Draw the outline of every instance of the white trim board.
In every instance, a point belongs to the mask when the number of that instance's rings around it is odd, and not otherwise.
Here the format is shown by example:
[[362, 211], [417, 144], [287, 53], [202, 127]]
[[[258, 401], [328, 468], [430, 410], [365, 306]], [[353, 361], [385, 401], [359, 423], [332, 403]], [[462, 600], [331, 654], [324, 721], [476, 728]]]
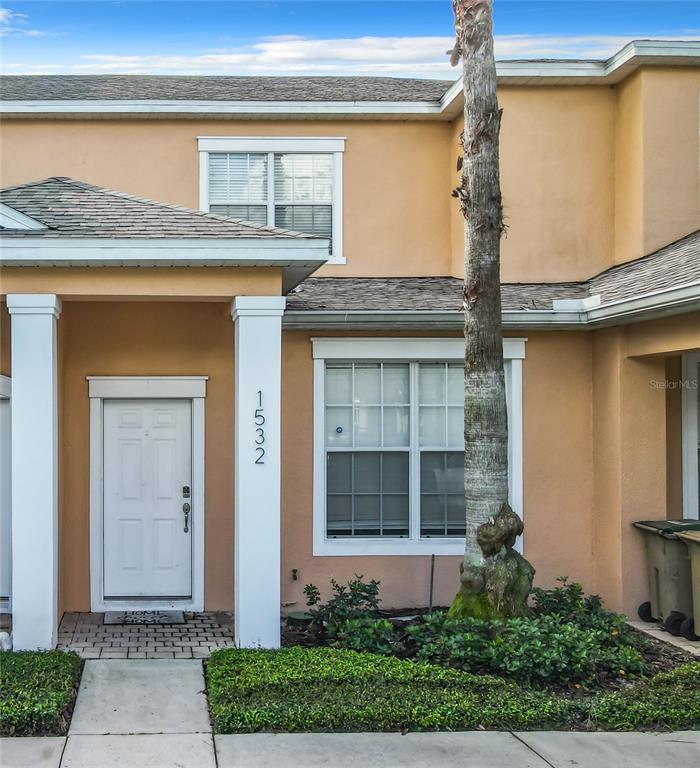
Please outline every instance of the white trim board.
[[234, 238], [75, 238], [63, 236], [51, 237], [26, 235], [20, 238], [3, 238], [0, 232], [0, 243], [2, 247], [2, 263], [8, 266], [28, 267], [37, 266], [74, 267], [79, 266], [98, 267], [212, 267], [235, 266], [282, 267], [284, 291], [289, 291], [329, 260], [329, 241], [323, 238], [287, 237], [282, 236]]
[[699, 516], [698, 509], [700, 490], [700, 483], [697, 455], [699, 442], [698, 427], [698, 386], [700, 386], [700, 352], [692, 352], [682, 356], [682, 449], [683, 517], [693, 519]]
[[0, 399], [11, 399], [11, 385], [12, 379], [8, 376], [0, 374]]
[[[352, 338], [311, 337], [314, 359], [351, 359], [394, 360], [463, 359], [465, 352], [465, 342], [463, 338], [402, 338], [380, 337]], [[524, 359], [526, 338], [505, 337], [503, 341], [503, 357]]]
[[[207, 376], [179, 377], [175, 376], [131, 377], [111, 377], [88, 377], [90, 401], [90, 488], [89, 498], [90, 538], [90, 590], [91, 612], [104, 612], [108, 610], [169, 610], [204, 611], [205, 459], [205, 391]], [[104, 475], [103, 456], [103, 421], [104, 399], [127, 398], [171, 399], [175, 397], [192, 400], [192, 489], [191, 494], [192, 516], [192, 597], [187, 600], [109, 601], [103, 598], [103, 479]]]
[[23, 213], [5, 204], [0, 203], [0, 226], [10, 229], [23, 230], [43, 230], [47, 229], [46, 225], [39, 221], [30, 217]]
[[[313, 400], [313, 556], [464, 555], [464, 538], [420, 538], [417, 532], [415, 509], [411, 511], [411, 538], [326, 538], [325, 360], [371, 360], [375, 361], [400, 360], [409, 362], [436, 360], [462, 360], [464, 355], [464, 339], [424, 338], [324, 338], [312, 338], [314, 365]], [[520, 338], [503, 339], [508, 413], [509, 447], [509, 481], [511, 506], [524, 520], [523, 427], [523, 406], [522, 363], [525, 356], [526, 339]], [[515, 544], [518, 551], [523, 550], [523, 537]]]
[[267, 136], [197, 136], [199, 152], [258, 152], [265, 153], [269, 152], [320, 153], [335, 153], [344, 151], [346, 137], [312, 137], [306, 136], [289, 137]]

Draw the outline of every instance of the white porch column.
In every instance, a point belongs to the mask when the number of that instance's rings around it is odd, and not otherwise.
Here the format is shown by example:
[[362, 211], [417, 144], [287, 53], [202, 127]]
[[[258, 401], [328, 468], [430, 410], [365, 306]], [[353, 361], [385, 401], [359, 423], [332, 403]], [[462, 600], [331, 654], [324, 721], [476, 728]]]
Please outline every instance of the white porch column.
[[60, 298], [51, 294], [15, 294], [7, 296], [7, 307], [11, 315], [12, 419], [13, 425], [11, 441], [12, 469], [12, 582], [13, 646], [16, 650], [55, 648], [57, 628], [58, 566], [58, 510], [57, 357], [56, 322], [61, 310]]
[[284, 296], [246, 297], [236, 297], [232, 303], [232, 316], [235, 323], [235, 567], [235, 638], [238, 646], [274, 648], [280, 645], [280, 433], [281, 407], [281, 319], [285, 304]]

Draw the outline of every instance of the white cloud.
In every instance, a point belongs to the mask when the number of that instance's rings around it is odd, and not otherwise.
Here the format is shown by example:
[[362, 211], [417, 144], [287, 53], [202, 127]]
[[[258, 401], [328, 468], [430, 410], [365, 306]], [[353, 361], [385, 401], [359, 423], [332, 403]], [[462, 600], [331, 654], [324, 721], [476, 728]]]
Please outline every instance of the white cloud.
[[[80, 57], [80, 62], [69, 67], [74, 71], [93, 72], [182, 74], [315, 75], [392, 75], [452, 79], [457, 74], [450, 66], [445, 52], [452, 47], [452, 37], [367, 37], [336, 39], [320, 39], [286, 36], [264, 38], [249, 46], [231, 49], [213, 49], [198, 55], [132, 55], [88, 54]], [[579, 36], [549, 36], [510, 35], [497, 37], [495, 41], [497, 58], [606, 58], [629, 42], [632, 36], [593, 35]]]
[[[294, 36], [277, 36], [260, 39], [249, 45], [235, 48], [212, 48], [193, 55], [169, 55], [155, 54], [131, 55], [96, 53], [81, 55], [61, 66], [41, 65], [42, 72], [48, 67], [54, 72], [101, 73], [272, 75], [378, 75], [456, 79], [458, 72], [450, 67], [446, 53], [453, 43], [452, 38], [439, 36], [407, 37], [384, 37], [368, 36], [355, 38], [323, 39]], [[509, 35], [495, 37], [496, 58], [586, 58], [605, 59], [636, 36], [606, 35]], [[697, 35], [686, 35], [684, 39], [700, 39]], [[654, 39], [675, 39], [668, 35]]]
[[19, 13], [7, 8], [0, 8], [0, 37], [13, 36], [40, 38], [56, 33], [52, 33], [34, 29], [30, 29], [25, 26], [29, 23], [29, 16], [23, 13]]

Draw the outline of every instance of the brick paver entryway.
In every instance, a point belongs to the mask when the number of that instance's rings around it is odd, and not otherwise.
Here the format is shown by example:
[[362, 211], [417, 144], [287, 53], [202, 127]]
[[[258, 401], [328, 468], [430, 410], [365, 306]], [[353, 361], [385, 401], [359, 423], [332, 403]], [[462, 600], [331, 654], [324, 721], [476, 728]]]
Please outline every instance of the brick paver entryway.
[[102, 613], [65, 613], [58, 630], [58, 648], [75, 651], [84, 659], [121, 659], [174, 658], [179, 659], [206, 658], [217, 648], [234, 647], [234, 639], [232, 614], [223, 612], [209, 613], [185, 613], [185, 624], [151, 625], [104, 625]]

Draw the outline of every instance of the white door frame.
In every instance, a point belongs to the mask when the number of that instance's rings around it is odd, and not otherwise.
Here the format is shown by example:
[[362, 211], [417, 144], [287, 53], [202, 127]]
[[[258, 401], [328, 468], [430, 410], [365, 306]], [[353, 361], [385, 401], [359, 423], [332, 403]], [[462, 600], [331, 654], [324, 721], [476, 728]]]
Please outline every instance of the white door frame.
[[[0, 400], [7, 400], [11, 401], [11, 377], [0, 374]], [[10, 574], [9, 593], [7, 599], [0, 598], [0, 614], [5, 613], [11, 613], [12, 589], [11, 590], [12, 574], [10, 567]], [[6, 511], [10, 516], [10, 534], [11, 532], [12, 519], [11, 512], [11, 504], [10, 509]], [[5, 461], [11, 461], [11, 457], [0, 456], [0, 460]], [[10, 412], [10, 421], [11, 419], [11, 410]], [[11, 428], [11, 420], [10, 422], [10, 430]]]
[[[91, 611], [100, 612], [111, 610], [170, 610], [204, 611], [204, 538], [205, 492], [204, 488], [205, 470], [205, 411], [204, 406], [207, 376], [182, 376], [116, 377], [88, 376], [90, 407], [90, 579]], [[103, 415], [105, 399], [189, 399], [192, 403], [192, 598], [183, 600], [146, 600], [142, 601], [104, 600], [103, 557], [103, 504], [104, 450]]]
[[682, 355], [682, 450], [683, 458], [683, 518], [698, 518], [698, 504], [699, 484], [697, 459], [698, 441], [698, 388], [700, 384], [698, 370], [700, 363], [700, 352], [693, 352]]

